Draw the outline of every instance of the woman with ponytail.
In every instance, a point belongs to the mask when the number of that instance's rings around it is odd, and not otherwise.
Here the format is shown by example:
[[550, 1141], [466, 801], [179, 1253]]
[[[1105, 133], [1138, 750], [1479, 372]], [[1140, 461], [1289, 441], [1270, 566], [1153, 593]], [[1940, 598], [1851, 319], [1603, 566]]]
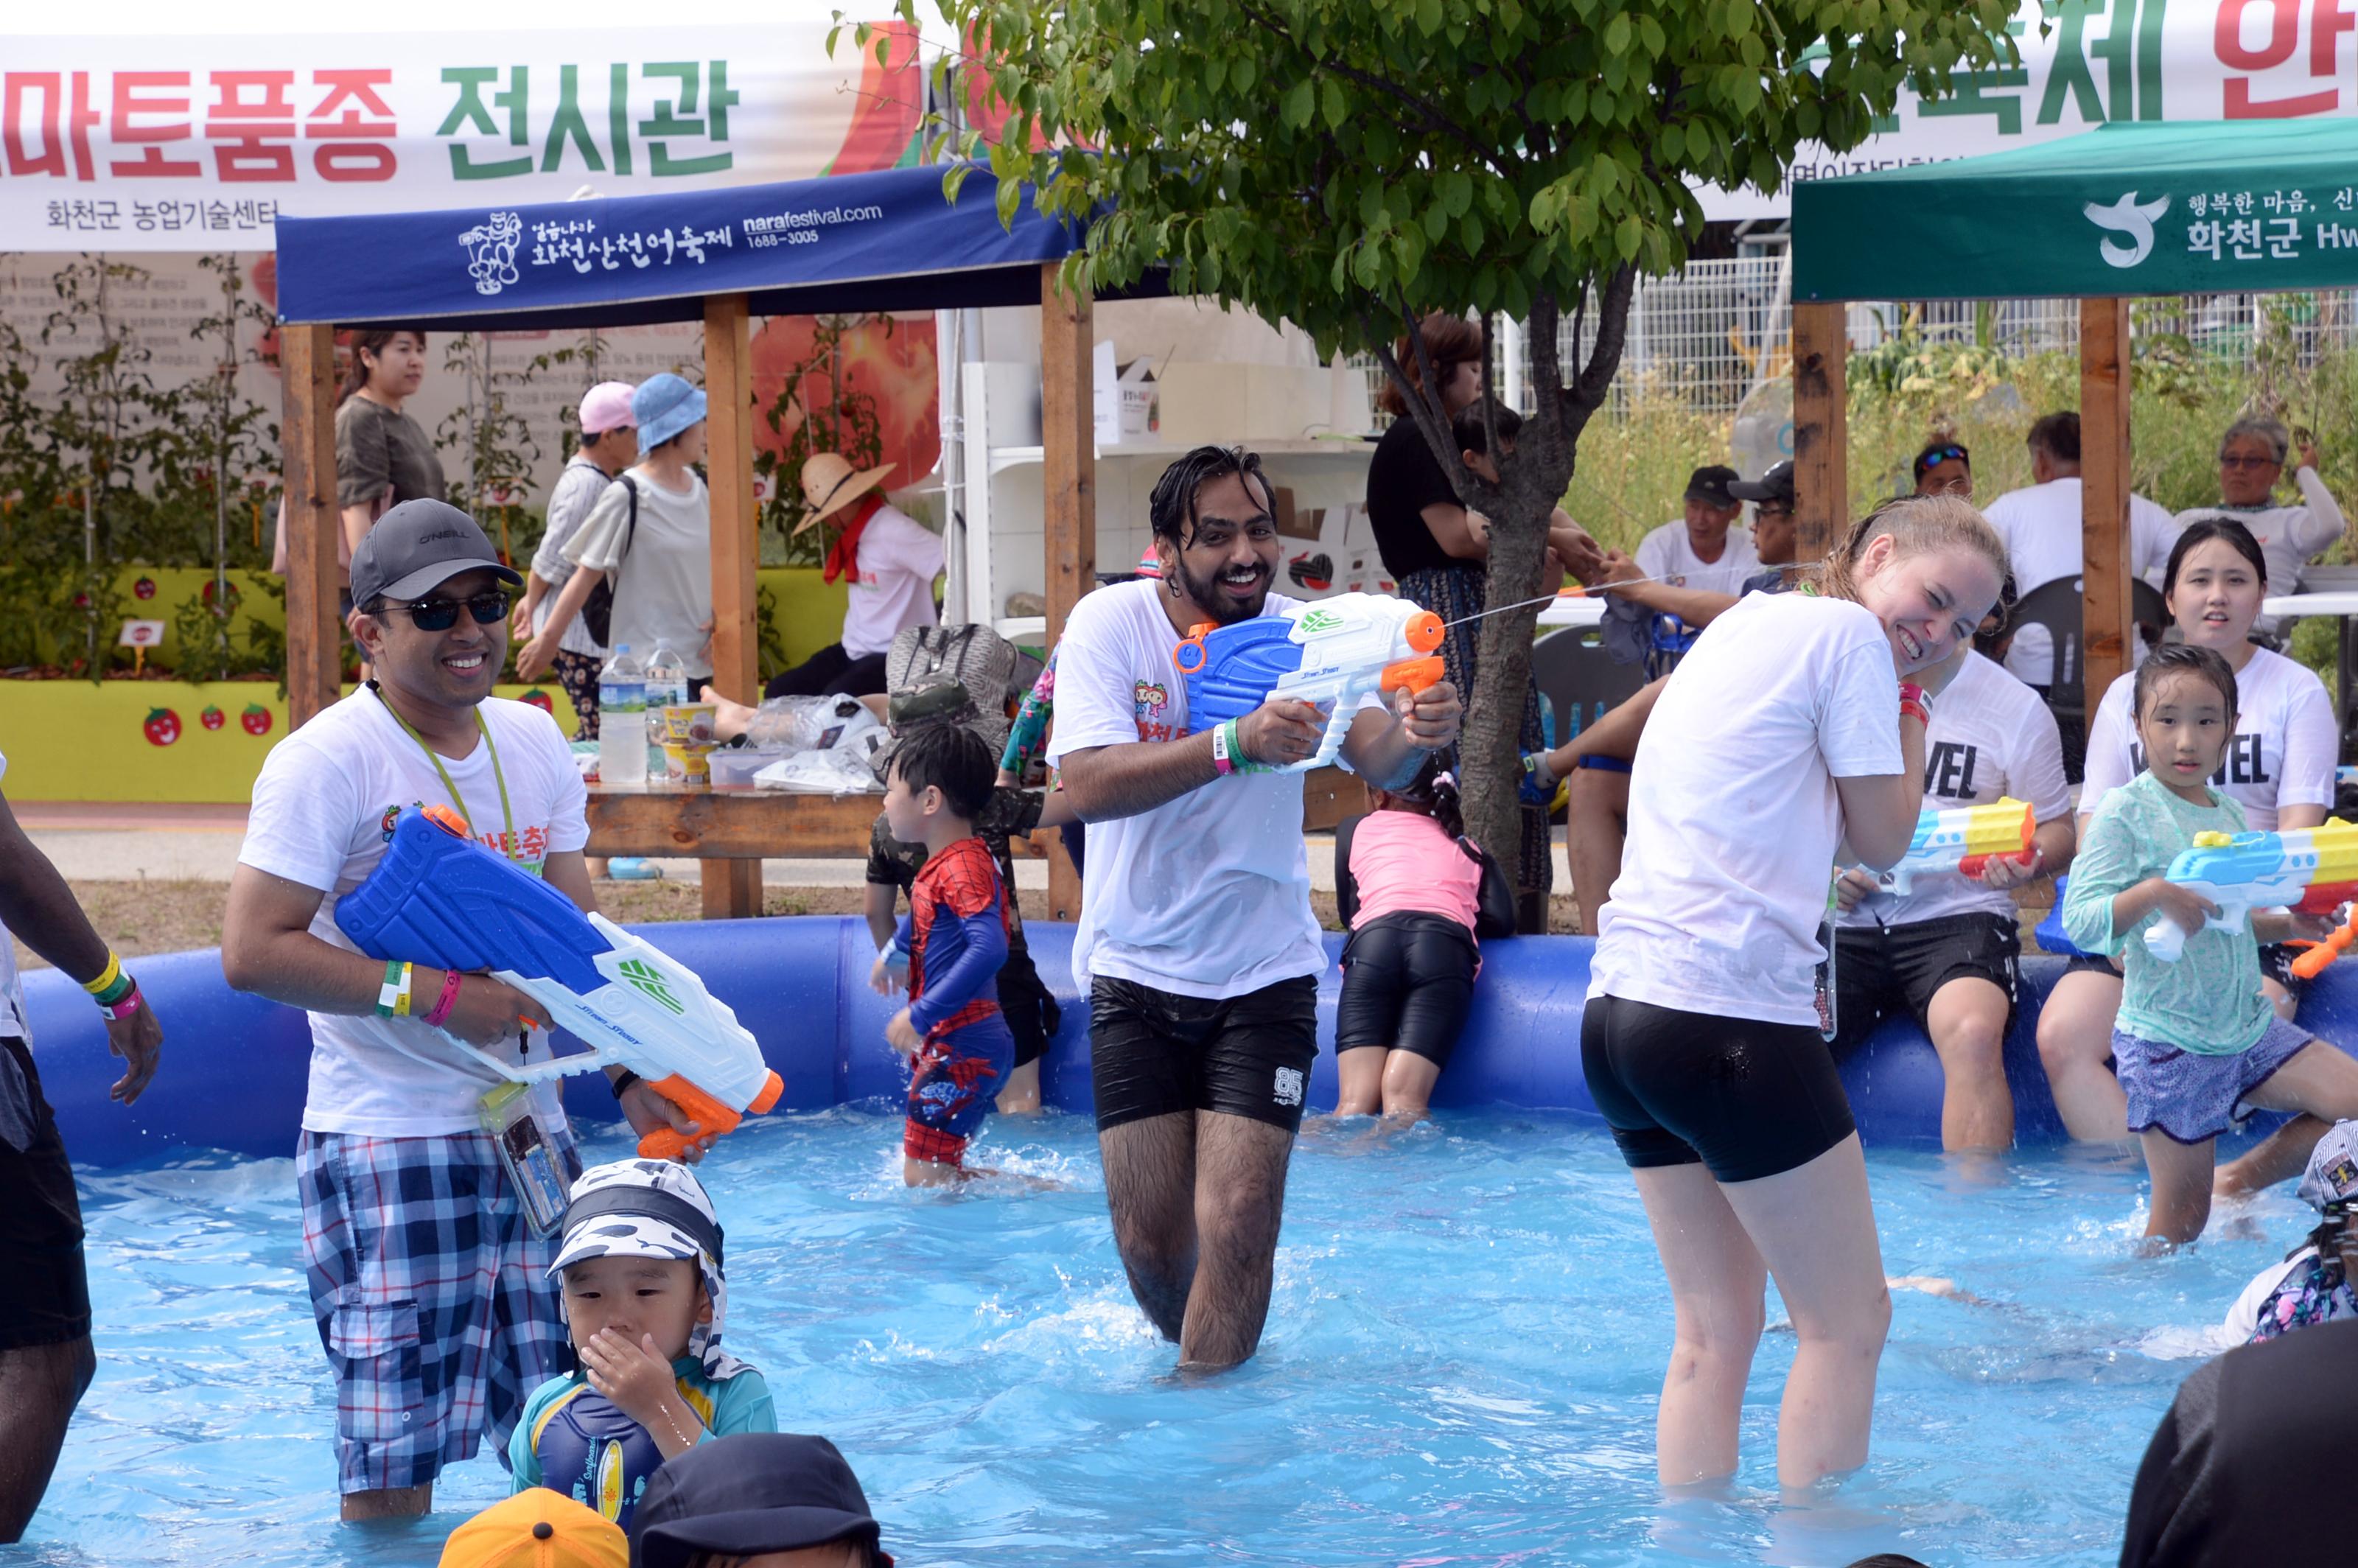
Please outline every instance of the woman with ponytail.
[[1747, 596], [1709, 625], [1661, 691], [1636, 753], [1623, 869], [1602, 912], [1581, 1042], [1587, 1087], [1633, 1173], [1660, 1250], [1675, 1305], [1675, 1338], [1658, 1414], [1658, 1473], [1665, 1485], [1688, 1485], [1733, 1474], [1745, 1386], [1764, 1323], [1765, 1280], [1773, 1273], [1797, 1336], [1779, 1429], [1779, 1479], [1799, 1488], [1866, 1461], [1876, 1376], [1890, 1311], [1860, 1142], [1827, 1041], [1833, 1025], [1824, 932], [1835, 866], [1891, 867], [1907, 853], [1922, 801], [1926, 724], [1952, 663], [1998, 599], [2007, 560], [2003, 545], [1972, 505], [1953, 497], [1909, 497], [1891, 502], [1858, 524], [1825, 563], [1821, 592]]
[[343, 526], [342, 554], [346, 559], [380, 514], [392, 505], [413, 499], [450, 500], [442, 466], [430, 437], [403, 407], [422, 384], [427, 363], [427, 338], [421, 331], [373, 330], [354, 335], [351, 357], [340, 390], [335, 419], [339, 506]]

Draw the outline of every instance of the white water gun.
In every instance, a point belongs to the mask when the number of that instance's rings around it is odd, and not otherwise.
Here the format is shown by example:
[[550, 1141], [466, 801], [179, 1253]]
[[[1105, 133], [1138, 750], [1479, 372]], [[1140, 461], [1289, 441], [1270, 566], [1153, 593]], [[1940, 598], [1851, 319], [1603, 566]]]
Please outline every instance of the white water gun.
[[1326, 726], [1315, 754], [1278, 771], [1301, 772], [1333, 763], [1365, 696], [1424, 691], [1444, 678], [1444, 663], [1437, 652], [1445, 630], [1438, 614], [1389, 595], [1351, 592], [1319, 601], [1291, 620], [1269, 615], [1228, 625], [1197, 624], [1174, 652], [1174, 665], [1185, 678], [1189, 732], [1204, 732], [1275, 699], [1307, 701], [1326, 710]]

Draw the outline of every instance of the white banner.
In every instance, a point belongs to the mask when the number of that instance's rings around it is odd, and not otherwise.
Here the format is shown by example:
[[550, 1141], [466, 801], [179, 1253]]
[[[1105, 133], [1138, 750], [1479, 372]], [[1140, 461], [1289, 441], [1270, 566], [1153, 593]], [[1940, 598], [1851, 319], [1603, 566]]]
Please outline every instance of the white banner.
[[462, 33], [0, 38], [0, 250], [37, 252], [268, 249], [277, 211], [319, 215], [565, 200], [584, 189], [616, 196], [893, 168], [910, 152], [925, 85], [914, 34], [896, 26], [887, 62], [857, 47], [847, 27], [831, 59], [826, 22], [805, 18], [766, 26]]
[[1805, 145], [1779, 193], [1702, 191], [1704, 211], [1714, 220], [1786, 216], [1791, 185], [1801, 180], [1974, 156], [2073, 135], [2115, 121], [2227, 121], [2358, 114], [2358, 0], [2026, 0], [2013, 26], [2020, 65], [1955, 74], [1951, 94], [1930, 102], [1905, 89], [1887, 129], [1847, 155]]

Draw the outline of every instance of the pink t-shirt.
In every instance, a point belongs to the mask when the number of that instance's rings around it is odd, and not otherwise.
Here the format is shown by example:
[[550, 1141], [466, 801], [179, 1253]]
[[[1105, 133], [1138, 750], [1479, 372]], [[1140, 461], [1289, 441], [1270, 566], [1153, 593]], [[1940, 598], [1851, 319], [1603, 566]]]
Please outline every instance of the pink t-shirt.
[[1355, 930], [1379, 916], [1406, 912], [1434, 914], [1456, 920], [1473, 931], [1479, 905], [1480, 867], [1433, 818], [1411, 811], [1379, 810], [1362, 817], [1353, 833], [1349, 863], [1360, 903], [1352, 925]]

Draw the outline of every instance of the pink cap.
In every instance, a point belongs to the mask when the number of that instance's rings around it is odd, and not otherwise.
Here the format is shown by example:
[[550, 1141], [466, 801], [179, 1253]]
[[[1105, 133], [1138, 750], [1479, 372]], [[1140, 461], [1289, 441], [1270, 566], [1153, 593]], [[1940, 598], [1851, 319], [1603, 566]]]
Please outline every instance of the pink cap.
[[580, 428], [585, 436], [600, 435], [611, 430], [635, 427], [632, 400], [634, 389], [629, 383], [605, 382], [592, 387], [583, 398], [579, 406]]

